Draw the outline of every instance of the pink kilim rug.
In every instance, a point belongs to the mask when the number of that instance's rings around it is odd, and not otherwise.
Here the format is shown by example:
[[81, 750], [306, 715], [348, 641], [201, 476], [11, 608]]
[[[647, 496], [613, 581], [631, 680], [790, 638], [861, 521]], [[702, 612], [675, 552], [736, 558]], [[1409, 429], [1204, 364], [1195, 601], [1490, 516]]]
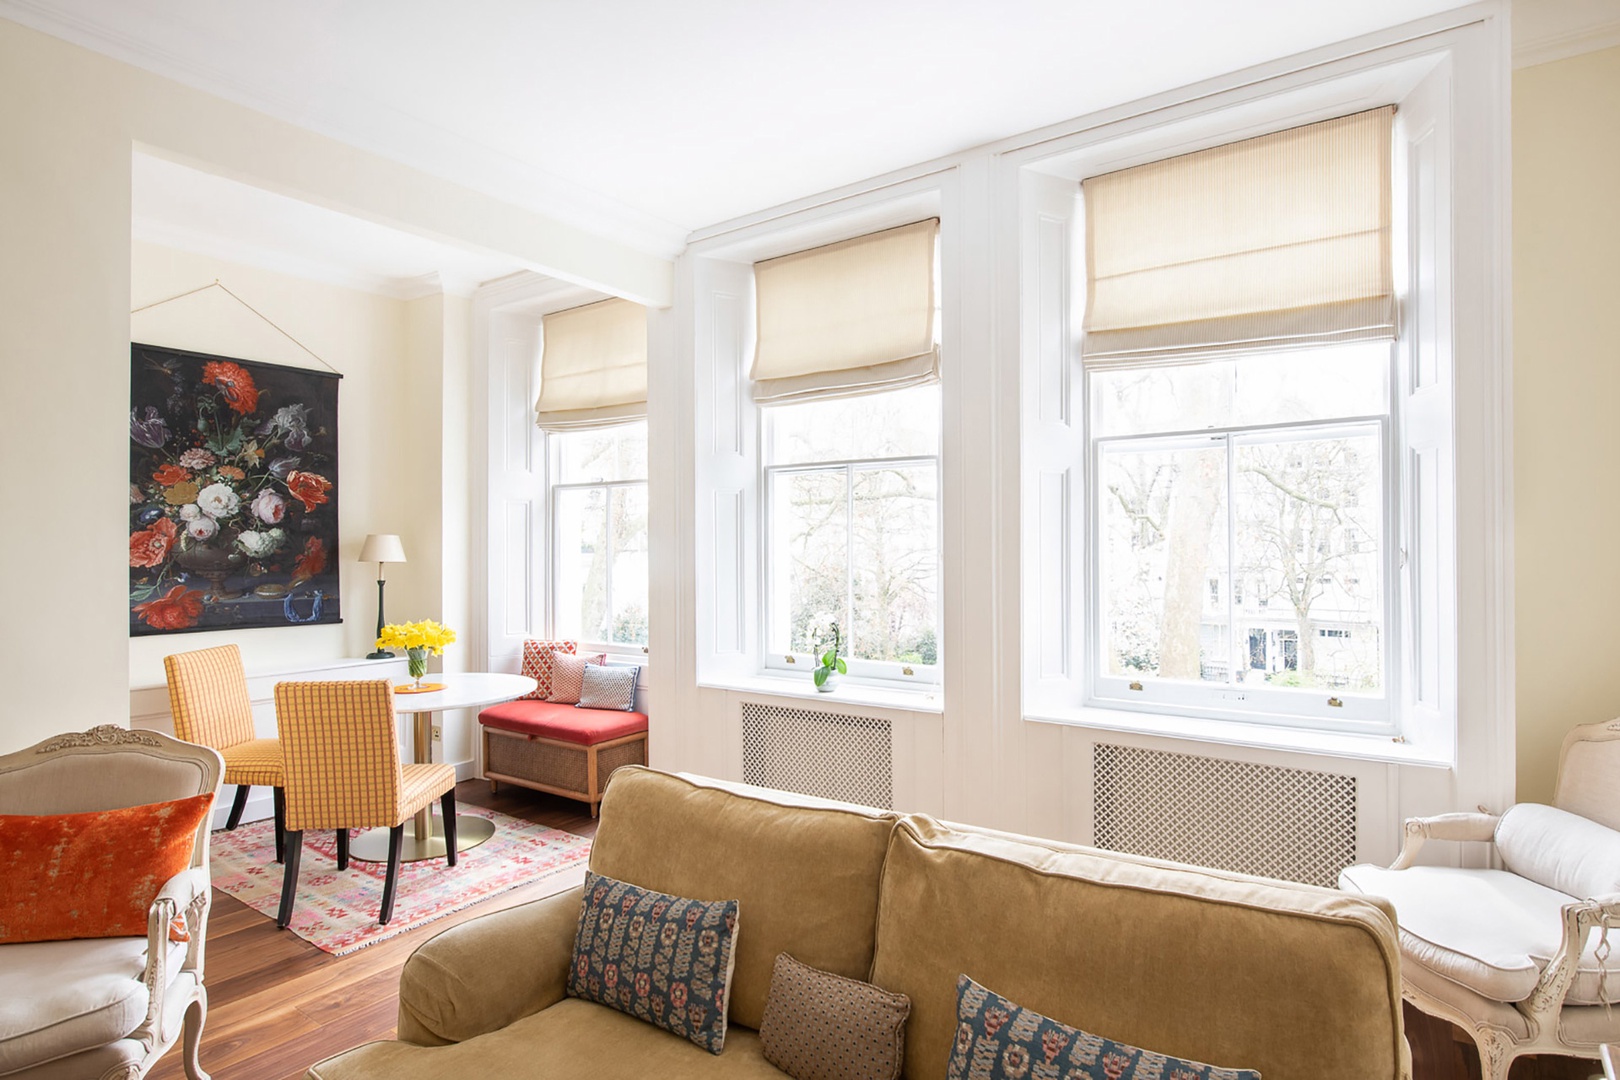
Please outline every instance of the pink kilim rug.
[[[449, 868], [442, 859], [401, 864], [394, 914], [387, 927], [377, 924], [386, 864], [351, 859], [347, 871], [337, 871], [335, 832], [305, 832], [301, 872], [290, 930], [330, 954], [343, 955], [392, 937], [516, 887], [544, 881], [552, 895], [582, 883], [591, 845], [587, 838], [537, 825], [476, 806], [461, 805], [458, 812], [489, 818], [496, 824], [495, 836], [478, 847], [460, 853], [457, 867]], [[212, 885], [274, 920], [283, 879], [282, 866], [274, 861], [274, 824], [268, 819], [211, 834]]]

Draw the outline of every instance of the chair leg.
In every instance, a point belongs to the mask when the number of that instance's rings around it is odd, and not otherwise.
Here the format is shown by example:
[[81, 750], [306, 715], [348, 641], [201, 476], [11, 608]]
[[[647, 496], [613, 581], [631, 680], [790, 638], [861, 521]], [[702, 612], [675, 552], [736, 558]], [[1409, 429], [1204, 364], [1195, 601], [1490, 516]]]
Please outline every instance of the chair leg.
[[403, 842], [404, 822], [390, 829], [388, 857], [383, 894], [379, 916], [379, 924], [386, 925], [392, 917]]
[[286, 832], [288, 847], [284, 869], [282, 893], [277, 918], [278, 929], [284, 929], [289, 925], [297, 886], [302, 849], [302, 830]]
[[1479, 1053], [1482, 1080], [1508, 1080], [1514, 1058], [1514, 1047], [1511, 1038], [1497, 1029], [1480, 1026], [1471, 1031]]
[[274, 828], [275, 832], [276, 862], [283, 863], [285, 856], [285, 793], [283, 788], [279, 787], [272, 787]]
[[207, 1013], [207, 1003], [206, 988], [198, 987], [198, 997], [189, 1004], [184, 1015], [182, 1067], [187, 1080], [210, 1080], [209, 1075], [202, 1070], [198, 1058], [200, 1043]]
[[338, 829], [336, 833], [337, 855], [337, 866], [340, 871], [348, 869], [350, 857], [349, 849], [350, 829]]
[[446, 848], [447, 864], [452, 867], [456, 866], [458, 857], [456, 804], [455, 791], [452, 786], [441, 798], [441, 811]]
[[237, 828], [244, 813], [249, 793], [251, 789], [250, 785], [240, 784], [236, 786], [236, 790], [225, 828], [228, 832]]

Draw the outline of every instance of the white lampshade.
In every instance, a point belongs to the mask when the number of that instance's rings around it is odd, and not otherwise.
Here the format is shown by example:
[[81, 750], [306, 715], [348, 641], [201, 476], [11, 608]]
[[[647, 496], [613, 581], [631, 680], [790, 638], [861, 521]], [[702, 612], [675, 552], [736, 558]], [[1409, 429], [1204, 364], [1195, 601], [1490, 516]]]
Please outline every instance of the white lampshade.
[[394, 534], [371, 534], [366, 537], [358, 558], [362, 562], [395, 563], [405, 563], [407, 559], [399, 536]]

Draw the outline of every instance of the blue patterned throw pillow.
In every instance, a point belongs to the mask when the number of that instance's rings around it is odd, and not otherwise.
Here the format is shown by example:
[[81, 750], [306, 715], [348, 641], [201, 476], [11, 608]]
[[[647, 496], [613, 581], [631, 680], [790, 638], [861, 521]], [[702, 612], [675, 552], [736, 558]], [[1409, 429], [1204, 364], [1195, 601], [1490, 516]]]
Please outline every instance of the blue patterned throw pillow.
[[606, 1005], [687, 1039], [715, 1054], [721, 1053], [725, 1039], [739, 901], [699, 901], [656, 892], [588, 872], [566, 994]]
[[947, 1080], [1220, 1080], [1261, 1080], [1258, 1071], [1220, 1068], [1166, 1056], [1096, 1036], [1018, 1006], [962, 975], [958, 980], [958, 1030], [947, 1072]]

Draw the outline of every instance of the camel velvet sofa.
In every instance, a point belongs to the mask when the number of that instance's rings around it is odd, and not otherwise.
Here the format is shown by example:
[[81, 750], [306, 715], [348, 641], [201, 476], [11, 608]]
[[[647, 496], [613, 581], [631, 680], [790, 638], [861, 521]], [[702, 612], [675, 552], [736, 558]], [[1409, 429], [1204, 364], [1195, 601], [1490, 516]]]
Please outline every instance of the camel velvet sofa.
[[400, 987], [398, 1041], [370, 1043], [315, 1065], [308, 1074], [318, 1080], [500, 1076], [511, 1078], [773, 1078], [784, 1076], [764, 1059], [758, 1034], [777, 954], [911, 996], [903, 1075], [909, 1080], [942, 1080], [956, 1029], [956, 983], [962, 973], [1022, 1005], [1103, 1036], [1225, 1067], [1258, 1069], [1266, 1080], [1406, 1080], [1411, 1064], [1401, 1025], [1399, 954], [1394, 917], [1384, 902], [1312, 887], [1202, 870], [880, 811], [630, 767], [616, 771], [605, 795], [590, 865], [595, 872], [680, 896], [741, 901], [728, 1033], [719, 1056], [615, 1010], [564, 995], [582, 893], [580, 889], [469, 921], [428, 940], [405, 964]]

